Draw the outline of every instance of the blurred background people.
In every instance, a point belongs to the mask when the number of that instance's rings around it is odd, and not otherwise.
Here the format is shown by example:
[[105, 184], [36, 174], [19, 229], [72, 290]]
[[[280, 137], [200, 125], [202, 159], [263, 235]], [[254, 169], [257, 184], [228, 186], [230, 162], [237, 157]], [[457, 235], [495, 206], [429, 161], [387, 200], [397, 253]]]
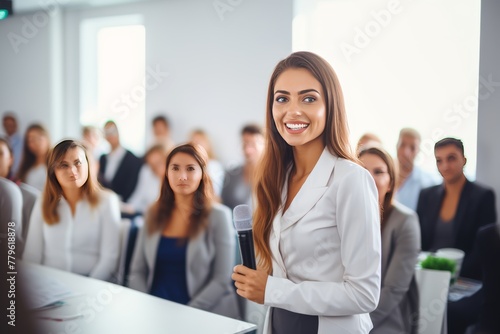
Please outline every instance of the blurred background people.
[[161, 188], [161, 183], [165, 175], [166, 169], [165, 163], [167, 156], [167, 152], [164, 146], [159, 144], [153, 146], [145, 153], [144, 158], [145, 164], [142, 166], [139, 174], [138, 183], [133, 193], [128, 200], [127, 203], [122, 203], [122, 212], [132, 215], [142, 214], [146, 212], [149, 207], [158, 199]]
[[396, 200], [411, 209], [416, 211], [418, 199], [421, 189], [434, 185], [438, 183], [434, 176], [415, 165], [415, 159], [420, 151], [421, 136], [415, 129], [409, 128], [402, 128], [400, 132], [397, 144], [397, 156], [398, 164], [396, 184]]
[[87, 125], [82, 128], [82, 142], [87, 149], [89, 153], [89, 159], [92, 158], [92, 162], [91, 164], [95, 171], [93, 171], [93, 175], [98, 175], [99, 167], [99, 161], [101, 156], [109, 151], [104, 144], [101, 130], [95, 126]]
[[214, 188], [214, 192], [217, 198], [220, 199], [225, 173], [223, 165], [217, 160], [210, 140], [207, 133], [201, 129], [196, 129], [191, 132], [189, 141], [195, 144], [201, 145], [206, 151], [208, 155], [208, 173], [211, 179]]
[[[20, 259], [22, 256], [24, 245], [29, 227], [29, 221], [34, 203], [40, 194], [39, 190], [24, 183], [19, 182], [18, 184], [11, 182], [12, 184], [8, 183], [3, 183], [10, 185], [5, 187], [10, 187], [14, 184], [19, 190], [21, 194], [21, 219], [16, 222], [18, 233], [15, 234], [18, 239], [18, 244], [16, 248], [16, 253]], [[0, 137], [0, 179], [4, 179], [6, 181], [11, 181], [10, 177], [13, 158], [12, 150], [7, 140]]]
[[12, 149], [13, 155], [13, 159], [12, 172], [14, 176], [17, 172], [22, 158], [23, 146], [23, 138], [20, 132], [16, 115], [12, 112], [5, 112], [2, 119], [3, 123], [3, 127], [5, 132], [7, 141]]
[[[443, 184], [423, 189], [420, 194], [417, 210], [421, 227], [422, 251], [433, 251], [443, 248], [456, 248], [461, 250], [465, 253], [459, 276], [478, 280], [482, 279], [481, 261], [478, 257], [475, 247], [475, 238], [479, 229], [483, 226], [496, 222], [497, 216], [495, 205], [495, 195], [492, 189], [468, 180], [465, 176], [463, 170], [467, 160], [464, 154], [464, 147], [461, 140], [453, 138], [445, 138], [435, 143], [434, 150], [437, 167], [443, 179]], [[474, 294], [454, 302], [449, 302], [447, 306], [448, 333], [465, 333], [467, 327], [479, 321], [479, 313], [483, 304], [483, 291], [481, 289]]]
[[442, 184], [424, 189], [420, 195], [417, 211], [421, 223], [422, 251], [435, 251], [441, 248], [458, 248], [465, 252], [460, 275], [466, 277], [480, 279], [481, 275], [477, 263], [470, 258], [474, 244], [474, 239], [480, 227], [495, 222], [497, 217], [495, 205], [495, 195], [492, 189], [468, 180], [462, 172], [467, 160], [464, 154], [464, 147], [461, 140], [453, 138], [444, 138], [436, 143], [434, 149], [437, 167], [443, 178]]
[[376, 183], [381, 211], [382, 259], [382, 278], [380, 299], [376, 310], [369, 313], [374, 327], [370, 333], [391, 334], [398, 334], [402, 333], [417, 334], [417, 325], [414, 315], [419, 311], [418, 291], [414, 275], [415, 267], [420, 249], [420, 231], [418, 218], [415, 212], [393, 200], [396, 178], [395, 165], [390, 155], [380, 147], [370, 147], [361, 150], [359, 158], [364, 167], [369, 171]]
[[252, 190], [255, 174], [255, 170], [264, 150], [265, 141], [264, 140], [264, 133], [261, 126], [250, 124], [243, 127], [241, 131], [242, 152], [244, 156], [244, 163], [226, 171], [224, 181], [221, 197], [222, 203], [232, 209], [236, 206], [242, 204], [246, 204], [252, 207]]
[[172, 140], [171, 135], [170, 122], [168, 118], [164, 115], [159, 115], [154, 117], [152, 121], [152, 126], [154, 138], [153, 141], [153, 145], [160, 144], [164, 146], [167, 151], [169, 151], [175, 147], [175, 142]]
[[367, 132], [362, 135], [359, 139], [356, 146], [356, 154], [358, 154], [365, 148], [367, 148], [373, 146], [382, 146], [382, 142], [380, 138], [376, 135], [372, 133]]
[[235, 232], [232, 225], [230, 209], [213, 201], [213, 189], [207, 171], [207, 157], [195, 146], [186, 143], [173, 149], [166, 160], [167, 172], [164, 178], [160, 197], [147, 213], [145, 225], [139, 233], [130, 271], [129, 286], [140, 291], [162, 298], [204, 310], [235, 318], [239, 317], [236, 301], [236, 295], [230, 280], [231, 272], [234, 265], [235, 243]]
[[107, 154], [101, 156], [99, 170], [99, 181], [103, 186], [112, 190], [120, 196], [121, 201], [127, 202], [136, 187], [140, 170], [142, 165], [142, 160], [135, 156], [133, 153], [121, 146], [119, 133], [117, 125], [112, 121], [105, 122], [104, 131], [105, 138], [110, 145], [111, 151]]
[[81, 143], [71, 140], [64, 140], [55, 146], [48, 159], [47, 184], [41, 196], [36, 203], [31, 217], [24, 255], [24, 260], [103, 280], [110, 280], [116, 269], [120, 250], [120, 215], [118, 198], [114, 193], [102, 189], [91, 174], [93, 169], [89, 167], [88, 155], [85, 148]]
[[14, 158], [12, 149], [7, 139], [0, 137], [0, 177], [12, 180], [12, 169]]
[[20, 166], [17, 174], [16, 179], [22, 182], [32, 186], [41, 191], [43, 190], [45, 184], [47, 167], [46, 160], [51, 146], [49, 132], [40, 124], [32, 124], [27, 129], [24, 137], [23, 154]]

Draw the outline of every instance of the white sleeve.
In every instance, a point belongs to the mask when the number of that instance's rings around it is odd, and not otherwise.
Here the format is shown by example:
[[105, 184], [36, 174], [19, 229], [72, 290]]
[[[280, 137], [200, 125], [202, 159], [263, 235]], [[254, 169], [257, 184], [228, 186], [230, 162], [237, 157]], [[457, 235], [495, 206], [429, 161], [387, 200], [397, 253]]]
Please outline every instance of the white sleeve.
[[35, 203], [31, 214], [28, 232], [25, 243], [25, 246], [23, 254], [23, 260], [34, 263], [43, 264], [44, 250], [44, 243], [43, 226], [45, 223], [43, 219], [42, 212], [41, 204], [42, 200], [42, 196], [40, 196]]
[[372, 312], [379, 302], [381, 273], [381, 247], [380, 220], [378, 204], [377, 191], [372, 177], [364, 169], [359, 172], [346, 174], [339, 183], [336, 201], [331, 204], [336, 207], [337, 226], [340, 239], [340, 257], [341, 261], [338, 265], [344, 268], [343, 280], [339, 282], [317, 281], [306, 281], [295, 283], [285, 278], [273, 277], [268, 277], [265, 293], [265, 305], [283, 308], [294, 312], [311, 315], [334, 316], [344, 316]]
[[109, 280], [117, 267], [120, 250], [120, 216], [119, 201], [116, 194], [106, 191], [101, 200], [105, 202], [99, 204], [100, 206], [101, 233], [99, 259], [89, 275], [91, 277], [103, 280]]

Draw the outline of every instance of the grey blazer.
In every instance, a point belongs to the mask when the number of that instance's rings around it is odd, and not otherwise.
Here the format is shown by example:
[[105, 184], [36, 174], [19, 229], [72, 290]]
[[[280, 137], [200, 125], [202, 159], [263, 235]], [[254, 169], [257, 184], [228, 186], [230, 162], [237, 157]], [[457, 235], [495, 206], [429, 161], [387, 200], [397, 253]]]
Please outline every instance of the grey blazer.
[[399, 203], [395, 202], [393, 209], [388, 218], [382, 231], [382, 280], [380, 300], [377, 309], [370, 314], [374, 327], [370, 333], [388, 334], [415, 333], [418, 319], [418, 291], [414, 277], [414, 273], [420, 249], [420, 228], [418, 218], [415, 212]]
[[[187, 248], [186, 272], [188, 291], [191, 299], [188, 305], [197, 308], [233, 318], [239, 317], [235, 290], [232, 285], [231, 275], [232, 269], [235, 264], [235, 252], [236, 242], [235, 231], [232, 224], [230, 209], [222, 204], [214, 204], [210, 214], [208, 226], [193, 239], [189, 240]], [[144, 226], [139, 233], [132, 260], [129, 278], [129, 287], [149, 294], [153, 280], [158, 246], [162, 232], [156, 232], [149, 235]]]

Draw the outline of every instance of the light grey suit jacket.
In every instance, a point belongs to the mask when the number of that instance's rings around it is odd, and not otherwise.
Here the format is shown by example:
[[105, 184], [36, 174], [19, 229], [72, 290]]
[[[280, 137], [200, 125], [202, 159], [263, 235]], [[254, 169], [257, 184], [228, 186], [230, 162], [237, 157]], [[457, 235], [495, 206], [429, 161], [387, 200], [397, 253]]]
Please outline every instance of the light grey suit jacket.
[[22, 208], [22, 248], [20, 252], [21, 255], [24, 250], [24, 248], [29, 228], [29, 224], [32, 211], [35, 203], [37, 199], [41, 194], [39, 190], [34, 187], [24, 183], [18, 184], [22, 194], [23, 203]]
[[415, 269], [420, 249], [420, 228], [418, 217], [415, 212], [399, 203], [395, 202], [393, 209], [382, 231], [382, 280], [380, 300], [376, 310], [370, 313], [374, 328], [370, 333], [387, 334], [416, 333], [416, 327], [418, 319], [418, 292], [414, 276]]
[[[0, 234], [5, 236], [4, 244], [7, 244], [7, 236], [12, 235], [15, 230], [16, 245], [18, 248], [22, 240], [22, 203], [23, 203], [21, 191], [15, 183], [5, 178], [0, 177]], [[15, 252], [17, 255], [18, 251], [16, 248]]]
[[[235, 264], [235, 250], [236, 244], [235, 231], [232, 225], [230, 208], [220, 204], [214, 204], [210, 214], [207, 228], [198, 234], [194, 239], [190, 239], [187, 247], [186, 274], [188, 290], [191, 299], [188, 305], [200, 309], [234, 318], [239, 318], [235, 290], [232, 285], [231, 277], [232, 269]], [[149, 293], [154, 276], [156, 259], [158, 247], [162, 232], [148, 234], [145, 225], [139, 233], [132, 260], [129, 278], [129, 287], [143, 292]]]

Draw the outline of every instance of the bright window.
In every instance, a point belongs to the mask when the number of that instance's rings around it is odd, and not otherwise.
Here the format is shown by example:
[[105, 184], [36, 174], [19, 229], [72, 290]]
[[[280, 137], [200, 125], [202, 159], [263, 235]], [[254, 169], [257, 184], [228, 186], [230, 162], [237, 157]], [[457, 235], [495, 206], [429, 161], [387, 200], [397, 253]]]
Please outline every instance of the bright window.
[[117, 123], [120, 133], [120, 139], [123, 146], [139, 155], [144, 152], [145, 142], [145, 100], [147, 92], [145, 78], [146, 73], [145, 58], [145, 29], [143, 25], [134, 23], [141, 21], [135, 16], [124, 16], [126, 17], [92, 19], [83, 21], [81, 27], [81, 53], [80, 120], [83, 125], [91, 124], [101, 127], [108, 120], [113, 120]]
[[306, 50], [316, 52], [328, 60], [336, 71], [343, 88], [351, 133], [353, 146], [364, 132], [372, 132], [380, 136], [386, 149], [395, 156], [395, 148], [400, 128], [413, 127], [422, 134], [422, 147], [417, 163], [426, 169], [437, 172], [433, 152], [433, 144], [442, 137], [453, 136], [463, 140], [468, 161], [465, 171], [469, 178], [475, 178], [477, 133], [477, 100], [487, 93], [486, 78], [481, 78], [478, 83], [479, 69], [480, 0], [431, 0], [409, 1], [385, 0], [296, 0], [293, 34], [293, 51]]

